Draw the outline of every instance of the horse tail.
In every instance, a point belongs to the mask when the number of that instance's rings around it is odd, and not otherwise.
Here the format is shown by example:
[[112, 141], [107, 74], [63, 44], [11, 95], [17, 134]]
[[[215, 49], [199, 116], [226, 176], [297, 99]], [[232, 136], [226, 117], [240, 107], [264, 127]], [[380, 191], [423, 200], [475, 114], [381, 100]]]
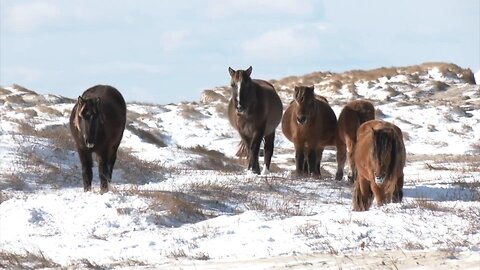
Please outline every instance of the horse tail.
[[249, 151], [247, 146], [246, 145], [243, 141], [243, 140], [239, 143], [239, 147], [238, 150], [236, 154], [237, 157], [242, 158], [247, 158], [248, 156], [248, 151]]
[[384, 187], [385, 192], [392, 194], [395, 190], [397, 185], [397, 180], [396, 176], [398, 157], [397, 144], [396, 137], [394, 132], [393, 132], [385, 139], [388, 139], [388, 143], [390, 147], [390, 151], [385, 153], [386, 154], [390, 154], [390, 163], [388, 167], [388, 170], [385, 177], [385, 189]]

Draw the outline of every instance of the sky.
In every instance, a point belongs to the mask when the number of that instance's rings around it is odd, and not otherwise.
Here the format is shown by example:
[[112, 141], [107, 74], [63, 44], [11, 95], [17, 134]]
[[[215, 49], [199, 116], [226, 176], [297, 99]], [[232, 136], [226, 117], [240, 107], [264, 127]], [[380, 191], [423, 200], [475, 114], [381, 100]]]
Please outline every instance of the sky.
[[243, 69], [253, 66], [252, 78], [277, 79], [292, 75], [301, 75], [317, 71], [330, 71], [339, 72], [348, 70], [411, 65], [434, 61], [451, 62], [476, 72], [480, 69], [480, 0], [434, 0], [412, 1], [371, 0], [361, 1], [331, 0], [185, 0], [174, 1], [160, 0], [101, 0], [64, 1], [54, 0], [24, 0], [14, 1], [0, 0], [0, 86], [7, 86], [15, 83], [44, 94], [58, 94], [68, 97], [75, 98], [88, 88], [97, 84], [109, 84], [119, 89], [127, 100], [162, 104], [185, 101], [199, 101], [203, 90], [229, 84], [228, 67]]

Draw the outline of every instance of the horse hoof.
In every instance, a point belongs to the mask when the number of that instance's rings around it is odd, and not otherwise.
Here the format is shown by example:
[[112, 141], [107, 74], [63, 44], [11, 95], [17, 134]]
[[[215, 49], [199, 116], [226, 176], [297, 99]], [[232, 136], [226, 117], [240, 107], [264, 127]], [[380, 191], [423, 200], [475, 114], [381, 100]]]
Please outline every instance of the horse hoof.
[[261, 175], [266, 175], [270, 174], [270, 172], [266, 166], [265, 164], [261, 173]]

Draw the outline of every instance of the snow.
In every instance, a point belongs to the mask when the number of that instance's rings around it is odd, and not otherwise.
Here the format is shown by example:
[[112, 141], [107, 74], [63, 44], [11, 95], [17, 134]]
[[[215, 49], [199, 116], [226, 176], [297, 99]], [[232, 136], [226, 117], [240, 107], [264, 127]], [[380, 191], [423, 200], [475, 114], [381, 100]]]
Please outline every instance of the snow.
[[[408, 157], [405, 169], [404, 201], [400, 204], [374, 205], [368, 212], [353, 212], [351, 205], [351, 186], [345, 181], [337, 182], [332, 179], [336, 169], [334, 147], [325, 151], [322, 163], [322, 179], [295, 177], [291, 172], [293, 168], [293, 147], [278, 127], [271, 173], [259, 176], [245, 172], [244, 165], [237, 170], [198, 169], [194, 166], [208, 161], [206, 154], [193, 148], [217, 151], [225, 156], [214, 156], [213, 160], [227, 165], [236, 153], [239, 138], [219, 108], [227, 105], [220, 102], [159, 105], [151, 104], [128, 104], [129, 119], [120, 148], [148, 164], [160, 164], [163, 171], [155, 172], [159, 167], [140, 167], [140, 171], [119, 157], [117, 163], [110, 192], [100, 196], [98, 178], [94, 167], [93, 192], [83, 193], [79, 163], [74, 149], [58, 150], [51, 139], [21, 133], [19, 123], [26, 122], [39, 131], [55, 126], [67, 126], [72, 103], [55, 96], [36, 96], [11, 87], [3, 88], [10, 92], [0, 95], [0, 101], [11, 95], [21, 95], [25, 101], [39, 101], [34, 105], [0, 102], [0, 185], [0, 266], [16, 267], [7, 257], [15, 255], [21, 267], [106, 268], [131, 269], [145, 268], [202, 269], [242, 269], [247, 263], [250, 269], [294, 268], [364, 268], [393, 267], [449, 269], [456, 266], [463, 269], [474, 269], [480, 262], [480, 202], [478, 146], [480, 139], [480, 111], [478, 86], [468, 86], [443, 76], [437, 68], [425, 72], [421, 83], [411, 83], [405, 75], [379, 79], [372, 83], [356, 81], [357, 94], [373, 101], [386, 120], [400, 126], [405, 134]], [[456, 114], [452, 108], [467, 105], [463, 99], [458, 102], [428, 96], [432, 100], [420, 99], [429, 80], [443, 80], [467, 93], [471, 102], [464, 114]], [[337, 116], [352, 94], [344, 88], [327, 96]], [[129, 125], [157, 135], [161, 134], [166, 146], [153, 144], [129, 129]], [[386, 90], [388, 82], [408, 85], [396, 88], [399, 93], [394, 95]], [[30, 164], [29, 154], [43, 157], [44, 163]], [[130, 179], [132, 171], [148, 179], [139, 183]], [[45, 104], [61, 113], [50, 113], [37, 109]], [[24, 109], [35, 109], [39, 114], [32, 118], [24, 114]], [[39, 265], [42, 256], [54, 265]], [[21, 260], [29, 255], [36, 254], [38, 259]], [[29, 188], [20, 188], [18, 181], [24, 181]]]

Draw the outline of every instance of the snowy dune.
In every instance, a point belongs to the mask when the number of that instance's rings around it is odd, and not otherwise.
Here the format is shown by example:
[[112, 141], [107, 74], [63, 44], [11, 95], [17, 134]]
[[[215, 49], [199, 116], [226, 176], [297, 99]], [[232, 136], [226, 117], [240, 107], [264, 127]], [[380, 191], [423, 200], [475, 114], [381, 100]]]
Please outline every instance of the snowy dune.
[[393, 122], [403, 130], [408, 154], [403, 203], [374, 207], [369, 212], [352, 212], [351, 207], [351, 186], [345, 181], [333, 181], [336, 168], [334, 147], [325, 151], [322, 163], [322, 179], [298, 178], [291, 173], [294, 167], [293, 145], [277, 130], [272, 171], [268, 176], [254, 176], [244, 171], [244, 164], [235, 158], [239, 137], [229, 124], [225, 114], [229, 92], [227, 86], [204, 91], [200, 101], [165, 105], [128, 103], [128, 121], [113, 179], [112, 192], [99, 195], [99, 181], [94, 167], [94, 193], [83, 193], [80, 165], [66, 126], [74, 100], [52, 95], [42, 96], [16, 85], [0, 89], [0, 268], [90, 268], [244, 269], [246, 264], [251, 269], [290, 268], [294, 269], [343, 268], [396, 268], [475, 269], [480, 262], [480, 87], [472, 83], [472, 73], [450, 64], [433, 63], [417, 66], [341, 73], [315, 73], [273, 81], [285, 105], [291, 101], [294, 84], [315, 84], [316, 94], [326, 96], [337, 115], [349, 100], [363, 98], [371, 100], [376, 107], [378, 118]]

